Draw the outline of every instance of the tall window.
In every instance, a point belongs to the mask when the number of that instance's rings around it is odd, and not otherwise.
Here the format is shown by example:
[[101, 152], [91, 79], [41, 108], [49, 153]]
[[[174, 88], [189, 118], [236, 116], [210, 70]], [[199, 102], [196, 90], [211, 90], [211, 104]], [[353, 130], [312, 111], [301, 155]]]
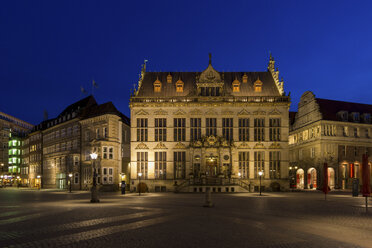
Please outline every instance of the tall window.
[[257, 118], [255, 119], [254, 120], [254, 141], [264, 141], [264, 118]]
[[166, 119], [164, 118], [156, 118], [155, 121], [155, 141], [166, 141]]
[[278, 151], [273, 151], [269, 153], [269, 166], [270, 178], [275, 179], [281, 178], [280, 177], [280, 152]]
[[185, 141], [185, 131], [186, 133], [185, 125], [186, 119], [184, 118], [174, 118], [174, 141]]
[[217, 131], [216, 118], [206, 118], [206, 136], [210, 136], [211, 135], [215, 136], [217, 135]]
[[186, 152], [174, 152], [174, 165], [175, 179], [185, 179], [185, 175], [186, 159]]
[[141, 172], [142, 174], [141, 179], [147, 179], [148, 177], [148, 152], [137, 152], [137, 173]]
[[225, 139], [230, 141], [233, 140], [233, 118], [223, 118], [222, 121], [222, 128], [223, 136]]
[[102, 149], [103, 147], [102, 152], [102, 158], [105, 159], [113, 159], [113, 147], [111, 147], [103, 146]]
[[166, 179], [166, 152], [155, 152], [155, 179]]
[[102, 184], [113, 184], [113, 168], [111, 167], [103, 167], [102, 170]]
[[241, 178], [249, 178], [249, 152], [239, 152], [239, 171], [241, 174]]
[[262, 151], [258, 151], [260, 152], [254, 152], [254, 177], [257, 178], [258, 178], [258, 172], [264, 170], [264, 152]]
[[280, 141], [280, 118], [270, 118], [269, 121], [270, 131], [269, 129], [270, 135], [270, 141]]
[[107, 127], [104, 127], [103, 130], [103, 137], [106, 138], [107, 138]]
[[113, 153], [114, 155], [113, 148], [113, 147], [109, 147], [109, 159], [113, 159], [114, 157], [114, 156]]
[[191, 118], [190, 121], [190, 139], [191, 141], [200, 140], [201, 138], [201, 118]]
[[146, 118], [137, 118], [137, 141], [148, 141], [148, 119]]
[[239, 121], [239, 141], [249, 141], [249, 118], [240, 118]]

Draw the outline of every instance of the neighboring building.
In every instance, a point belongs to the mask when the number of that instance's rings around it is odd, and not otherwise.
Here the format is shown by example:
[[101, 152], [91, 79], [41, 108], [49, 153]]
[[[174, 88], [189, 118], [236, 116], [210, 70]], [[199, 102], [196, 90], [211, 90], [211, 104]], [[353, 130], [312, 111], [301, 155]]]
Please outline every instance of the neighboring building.
[[313, 92], [307, 91], [302, 96], [298, 106], [298, 111], [295, 115], [290, 131], [289, 139], [291, 176], [293, 179], [292, 184], [301, 189], [316, 189], [322, 185], [323, 165], [326, 161], [329, 167], [328, 172], [328, 180], [330, 188], [351, 188], [352, 184], [352, 179], [357, 178], [361, 179], [361, 171], [362, 155], [366, 153], [372, 154], [371, 121], [372, 105], [346, 102], [315, 98]]
[[[94, 152], [98, 153], [98, 158], [96, 162], [98, 177], [98, 182], [103, 187], [110, 190], [117, 189], [123, 175], [122, 166], [123, 161], [130, 161], [129, 157], [123, 157], [123, 150], [125, 139], [122, 138], [124, 128], [128, 132], [129, 124], [129, 119], [119, 112], [111, 102], [99, 105], [97, 103], [93, 96], [89, 96], [69, 106], [55, 118], [44, 121], [36, 127], [29, 136], [30, 152], [30, 172], [29, 176], [32, 186], [36, 187], [41, 184], [45, 188], [53, 188], [66, 189], [71, 182], [73, 189], [87, 189], [91, 187], [93, 174], [92, 169], [93, 164], [90, 160], [90, 153]], [[68, 177], [71, 173], [72, 177]]]
[[212, 67], [211, 58], [207, 68], [202, 72], [146, 72], [146, 65], [144, 65], [138, 87], [130, 101], [132, 123], [131, 128], [131, 189], [136, 190], [140, 179], [143, 187], [147, 187], [149, 191], [171, 191], [175, 190], [193, 192], [204, 191], [207, 186], [216, 192], [258, 190], [259, 182], [259, 172], [263, 171], [262, 184], [268, 190], [288, 189], [288, 135], [289, 129], [288, 116], [291, 97], [284, 95], [283, 81], [279, 81], [274, 59], [270, 56], [268, 71], [262, 72], [218, 72]]
[[9, 184], [18, 183], [21, 175], [21, 165], [23, 164], [22, 157], [22, 137], [25, 137], [28, 132], [33, 128], [33, 125], [10, 115], [0, 112], [0, 183], [5, 182]]

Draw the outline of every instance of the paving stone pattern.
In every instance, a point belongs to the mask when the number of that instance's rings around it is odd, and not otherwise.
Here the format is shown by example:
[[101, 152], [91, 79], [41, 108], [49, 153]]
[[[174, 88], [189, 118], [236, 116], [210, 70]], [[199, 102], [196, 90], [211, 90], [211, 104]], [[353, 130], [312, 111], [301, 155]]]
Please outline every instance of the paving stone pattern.
[[[144, 247], [299, 247], [326, 247], [372, 247], [372, 208], [367, 212], [363, 207], [364, 197], [351, 197], [351, 193], [333, 192], [324, 201], [324, 195], [317, 191], [305, 192], [266, 193], [261, 197], [254, 193], [228, 194], [211, 194], [215, 207], [211, 208], [202, 207], [206, 197], [202, 194], [190, 194], [156, 193], [139, 196], [135, 194], [101, 193], [101, 203], [91, 205], [89, 192], [76, 192], [70, 193], [63, 191], [41, 190], [7, 189], [0, 189], [0, 247], [127, 247], [131, 248]], [[372, 205], [371, 199], [368, 204]]]

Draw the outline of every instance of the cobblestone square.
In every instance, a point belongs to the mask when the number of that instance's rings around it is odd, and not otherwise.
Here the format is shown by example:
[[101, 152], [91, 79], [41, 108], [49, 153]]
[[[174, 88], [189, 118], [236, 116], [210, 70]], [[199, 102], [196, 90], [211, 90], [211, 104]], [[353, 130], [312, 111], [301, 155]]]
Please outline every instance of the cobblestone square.
[[372, 207], [369, 213], [363, 208], [364, 197], [351, 197], [351, 193], [333, 192], [328, 195], [326, 200], [321, 192], [264, 193], [261, 197], [254, 193], [212, 194], [214, 208], [204, 208], [205, 194], [150, 193], [139, 196], [136, 194], [100, 193], [101, 203], [91, 205], [89, 192], [41, 191], [8, 188], [0, 190], [0, 247], [180, 247], [372, 247]]

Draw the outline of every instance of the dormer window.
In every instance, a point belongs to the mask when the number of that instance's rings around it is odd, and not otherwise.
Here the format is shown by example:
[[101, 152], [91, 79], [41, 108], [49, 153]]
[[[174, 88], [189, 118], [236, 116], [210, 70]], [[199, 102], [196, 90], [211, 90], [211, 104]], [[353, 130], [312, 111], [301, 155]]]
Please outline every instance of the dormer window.
[[371, 115], [368, 113], [364, 113], [363, 116], [364, 123], [371, 123]]
[[167, 83], [172, 83], [172, 75], [169, 73], [167, 77]]
[[162, 85], [158, 78], [157, 79], [154, 83], [154, 92], [161, 92], [161, 89]]
[[246, 73], [245, 72], [242, 78], [243, 83], [247, 83], [248, 81], [248, 77]]
[[179, 79], [176, 83], [176, 92], [183, 92], [184, 82], [183, 81]]
[[352, 116], [354, 122], [359, 122], [360, 121], [360, 117], [359, 113], [355, 112], [354, 113], [353, 111]]
[[257, 92], [262, 92], [262, 85], [263, 85], [262, 81], [260, 81], [259, 77], [254, 83], [254, 91]]
[[240, 92], [240, 83], [236, 78], [232, 83], [233, 92]]
[[348, 112], [346, 111], [341, 111], [339, 112], [338, 113], [339, 117], [341, 121], [348, 121]]

